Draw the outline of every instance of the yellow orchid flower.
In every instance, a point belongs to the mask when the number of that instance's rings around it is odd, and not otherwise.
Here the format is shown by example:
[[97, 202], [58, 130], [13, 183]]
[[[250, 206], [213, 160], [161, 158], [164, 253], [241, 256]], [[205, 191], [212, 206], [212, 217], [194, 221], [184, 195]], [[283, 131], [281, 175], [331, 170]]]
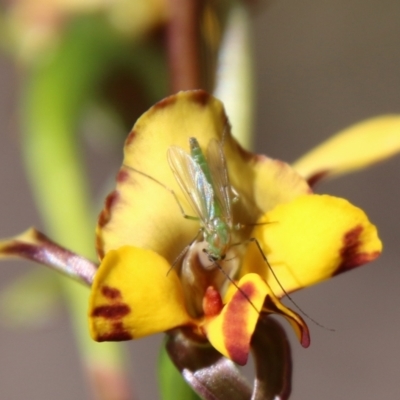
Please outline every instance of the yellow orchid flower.
[[[278, 313], [287, 318], [304, 346], [309, 344], [308, 329], [301, 317], [281, 303], [279, 299], [289, 292], [308, 286], [375, 259], [380, 254], [382, 246], [375, 228], [362, 211], [345, 200], [327, 195], [314, 195], [306, 181], [286, 163], [244, 151], [230, 135], [228, 122], [221, 102], [202, 91], [187, 91], [171, 96], [156, 104], [137, 121], [125, 143], [123, 164], [117, 178], [117, 188], [108, 196], [97, 227], [97, 248], [101, 263], [92, 285], [89, 313], [91, 335], [97, 341], [133, 339], [176, 328], [189, 330], [199, 338], [207, 339], [219, 352], [239, 364], [246, 364], [254, 331], [263, 327], [258, 323], [271, 313]], [[227, 257], [212, 268], [202, 259], [208, 244], [197, 239], [187, 252], [181, 266], [177, 265], [184, 250], [199, 234], [199, 223], [183, 218], [176, 199], [188, 214], [191, 210], [167, 162], [167, 150], [172, 145], [188, 149], [189, 137], [197, 138], [203, 151], [213, 139], [222, 141], [231, 185], [239, 196], [239, 201], [232, 205], [234, 223], [242, 225], [242, 229], [235, 230]], [[229, 279], [230, 270], [238, 271]]]
[[[375, 154], [371, 151], [355, 159], [338, 157], [340, 145], [326, 146], [324, 151], [330, 155], [329, 174], [319, 172], [328, 170], [325, 158], [313, 152], [293, 168], [283, 162], [247, 152], [240, 147], [230, 134], [229, 123], [221, 102], [202, 91], [187, 91], [167, 98], [156, 104], [137, 121], [125, 144], [123, 165], [117, 176], [117, 187], [107, 198], [97, 226], [97, 248], [100, 261], [99, 266], [59, 246], [37, 231], [29, 230], [20, 236], [0, 242], [0, 257], [22, 257], [46, 264], [91, 287], [89, 314], [90, 333], [97, 341], [116, 341], [133, 339], [159, 332], [169, 332], [168, 351], [175, 364], [196, 391], [208, 390], [214, 393], [227, 389], [223, 383], [229, 374], [229, 386], [242, 393], [251, 393], [229, 359], [241, 365], [246, 364], [250, 349], [254, 353], [258, 380], [270, 382], [270, 369], [287, 378], [275, 382], [274, 393], [288, 393], [290, 351], [283, 331], [268, 315], [277, 312], [289, 321], [303, 346], [309, 346], [309, 331], [301, 317], [281, 303], [280, 299], [289, 293], [324, 280], [373, 260], [380, 254], [382, 246], [375, 228], [362, 211], [345, 200], [327, 195], [314, 195], [309, 185], [319, 179], [377, 161], [393, 153], [391, 146], [378, 145], [376, 121], [352, 128], [337, 136], [342, 144], [364, 141], [366, 134], [375, 141]], [[213, 142], [220, 141], [226, 166], [220, 162], [218, 167], [226, 169], [232, 188], [224, 187], [229, 198], [239, 197], [237, 202], [232, 201], [231, 236], [222, 256], [212, 260], [204, 229], [199, 222], [183, 217], [182, 213], [194, 214], [168, 162], [167, 153], [170, 146], [178, 146], [188, 153], [190, 137], [196, 138], [203, 152]], [[389, 121], [384, 138], [396, 131], [396, 116]], [[254, 386], [253, 395], [264, 396], [261, 383]]]
[[293, 166], [312, 186], [321, 180], [338, 176], [347, 173], [365, 168], [370, 165], [386, 159], [397, 154], [400, 149], [400, 115], [392, 114], [371, 118], [355, 124], [341, 131], [296, 161]]

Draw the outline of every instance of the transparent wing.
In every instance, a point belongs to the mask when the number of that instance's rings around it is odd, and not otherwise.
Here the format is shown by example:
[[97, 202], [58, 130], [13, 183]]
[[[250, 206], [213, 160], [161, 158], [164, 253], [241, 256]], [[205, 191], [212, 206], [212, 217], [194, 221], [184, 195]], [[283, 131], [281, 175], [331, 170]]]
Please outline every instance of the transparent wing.
[[232, 214], [231, 208], [232, 198], [231, 200], [232, 190], [229, 179], [228, 171], [224, 154], [221, 143], [215, 139], [212, 139], [209, 144], [207, 150], [207, 159], [213, 184], [215, 195], [220, 205], [223, 216], [227, 221], [232, 222]]
[[181, 148], [172, 145], [168, 150], [167, 155], [168, 161], [172, 171], [176, 179], [187, 199], [202, 222], [204, 226], [208, 225], [212, 217], [213, 204], [214, 198], [213, 188], [208, 182], [200, 166], [192, 158], [192, 157]]

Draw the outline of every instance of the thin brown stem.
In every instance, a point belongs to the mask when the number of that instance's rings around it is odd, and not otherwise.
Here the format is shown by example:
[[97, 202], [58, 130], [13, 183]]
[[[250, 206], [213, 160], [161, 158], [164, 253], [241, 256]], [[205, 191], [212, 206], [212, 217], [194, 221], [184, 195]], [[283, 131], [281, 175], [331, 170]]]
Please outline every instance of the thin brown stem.
[[196, 89], [200, 87], [200, 72], [199, 67], [200, 63], [199, 59], [200, 55], [199, 46], [199, 24], [202, 0], [168, 0], [170, 16], [167, 31], [167, 48], [170, 72], [170, 88], [173, 93], [182, 90]]

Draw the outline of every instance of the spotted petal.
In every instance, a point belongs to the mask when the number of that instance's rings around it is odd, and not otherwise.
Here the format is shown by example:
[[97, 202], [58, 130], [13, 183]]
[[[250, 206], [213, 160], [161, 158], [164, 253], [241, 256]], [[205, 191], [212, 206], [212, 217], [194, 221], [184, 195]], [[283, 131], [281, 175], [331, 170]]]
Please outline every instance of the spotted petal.
[[264, 280], [258, 274], [247, 274], [239, 281], [238, 286], [239, 290], [236, 289], [229, 292], [227, 302], [221, 313], [213, 317], [209, 317], [206, 321], [205, 326], [206, 335], [213, 346], [224, 355], [240, 365], [245, 365], [247, 361], [250, 348], [250, 342], [258, 321], [262, 324], [262, 318], [267, 318], [259, 313], [277, 313], [283, 315], [291, 322], [299, 336], [302, 343], [306, 348], [309, 344], [308, 328], [302, 319], [293, 312], [284, 306], [277, 298]]
[[198, 223], [184, 219], [176, 201], [170, 190], [174, 191], [187, 214], [193, 214], [182, 193], [167, 162], [167, 150], [172, 144], [189, 150], [189, 137], [196, 137], [204, 150], [212, 138], [220, 139], [224, 136], [224, 150], [231, 182], [240, 195], [240, 203], [235, 209], [238, 215], [234, 216], [235, 222], [252, 223], [265, 211], [273, 208], [276, 204], [289, 201], [301, 194], [308, 193], [310, 189], [305, 181], [293, 170], [287, 164], [264, 157], [256, 156], [244, 151], [230, 135], [230, 127], [222, 103], [205, 92], [198, 90], [179, 93], [169, 97], [156, 104], [137, 121], [125, 143], [123, 165], [117, 177], [117, 187], [107, 198], [105, 207], [100, 216], [97, 232], [97, 247], [101, 259], [110, 250], [126, 245], [150, 249], [164, 256], [172, 264], [185, 246], [192, 241], [199, 229]]
[[313, 184], [324, 178], [335, 176], [361, 169], [397, 154], [400, 150], [400, 115], [387, 115], [369, 119], [354, 125], [340, 132], [305, 155], [295, 163], [293, 167], [312, 184]]
[[299, 197], [290, 203], [280, 205], [263, 217], [260, 221], [266, 223], [255, 227], [253, 234], [258, 240], [276, 276], [272, 275], [269, 267], [262, 257], [256, 245], [249, 244], [241, 273], [255, 272], [266, 278], [274, 293], [279, 297], [284, 296], [284, 291], [289, 292], [314, 284], [373, 260], [381, 253], [382, 244], [378, 237], [376, 228], [368, 219], [364, 212], [343, 199], [326, 195], [311, 195]]
[[126, 246], [116, 250], [110, 251], [103, 260], [93, 282], [89, 308], [89, 316], [91, 336], [98, 341], [114, 341], [127, 340], [165, 331], [176, 327], [191, 324], [191, 319], [184, 308], [184, 299], [181, 285], [175, 271], [170, 269], [169, 263], [159, 255], [149, 250]]

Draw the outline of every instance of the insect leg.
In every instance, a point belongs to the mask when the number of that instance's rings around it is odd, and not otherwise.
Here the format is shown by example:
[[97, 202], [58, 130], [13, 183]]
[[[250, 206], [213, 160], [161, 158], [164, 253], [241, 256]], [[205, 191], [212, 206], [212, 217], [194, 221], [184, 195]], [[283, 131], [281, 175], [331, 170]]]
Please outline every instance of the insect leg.
[[188, 251], [190, 247], [197, 239], [199, 235], [203, 230], [204, 229], [199, 229], [199, 230], [193, 240], [187, 245], [185, 247], [175, 259], [167, 273], [167, 277], [170, 272], [177, 264], [186, 254]]
[[189, 220], [198, 221], [199, 219], [198, 217], [189, 215], [187, 214], [186, 213], [175, 192], [175, 191], [162, 183], [155, 178], [141, 171], [129, 166], [125, 165], [123, 165], [124, 167], [129, 169], [151, 180], [159, 185], [171, 193], [175, 200], [183, 217], [184, 218]]
[[[210, 256], [209, 260], [212, 261], [213, 261], [213, 265], [215, 265], [225, 276], [231, 283], [243, 296], [249, 303], [257, 313], [257, 314], [261, 314], [260, 313], [254, 304], [249, 297], [237, 284], [222, 267], [216, 260], [213, 260]], [[202, 250], [205, 251], [205, 249]]]
[[268, 261], [268, 260], [262, 249], [260, 244], [256, 237], [252, 237], [241, 243], [237, 243], [232, 245], [233, 246], [244, 244], [247, 242], [251, 242], [255, 243], [264, 261], [267, 265], [279, 287], [280, 287], [282, 291], [292, 304], [307, 318], [315, 324], [320, 327], [324, 329], [326, 329], [330, 331], [335, 331], [334, 329], [330, 328], [327, 327], [319, 323], [307, 314], [292, 298], [284, 288], [280, 282], [276, 274]]

